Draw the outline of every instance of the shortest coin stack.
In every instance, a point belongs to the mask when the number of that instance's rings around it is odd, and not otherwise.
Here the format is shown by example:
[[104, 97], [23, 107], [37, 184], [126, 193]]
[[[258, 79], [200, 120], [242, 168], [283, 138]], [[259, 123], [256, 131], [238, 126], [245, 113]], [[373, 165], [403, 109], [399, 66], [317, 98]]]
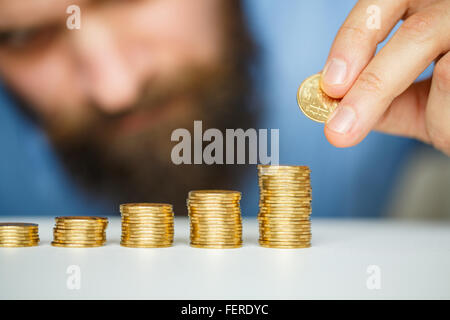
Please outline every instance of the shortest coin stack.
[[38, 224], [26, 223], [20, 223], [11, 222], [7, 223], [0, 223], [0, 247], [24, 247], [37, 246], [39, 242], [38, 228]]
[[192, 247], [207, 248], [236, 248], [242, 246], [242, 222], [240, 206], [241, 193], [237, 191], [217, 190], [199, 190], [189, 192], [189, 197], [187, 201], [188, 210], [190, 218], [190, 239]]
[[108, 224], [108, 219], [105, 217], [83, 216], [68, 216], [64, 217], [55, 217], [56, 223], [54, 229], [54, 240], [51, 244], [54, 246], [63, 247], [73, 247], [77, 248], [88, 247], [96, 247], [103, 246], [106, 241], [106, 228]]
[[121, 246], [140, 248], [154, 248], [169, 247], [173, 245], [174, 229], [174, 215], [172, 205], [159, 203], [133, 203], [129, 204], [121, 204], [120, 209], [122, 217], [122, 231]]

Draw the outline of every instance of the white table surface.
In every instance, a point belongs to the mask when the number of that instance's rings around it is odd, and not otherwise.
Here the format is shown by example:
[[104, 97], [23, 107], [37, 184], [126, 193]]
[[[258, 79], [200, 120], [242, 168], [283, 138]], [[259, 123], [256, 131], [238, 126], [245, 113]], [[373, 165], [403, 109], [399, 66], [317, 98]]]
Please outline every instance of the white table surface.
[[[24, 248], [0, 248], [0, 299], [197, 299], [343, 299], [347, 298], [370, 299], [450, 298], [450, 223], [411, 222], [390, 220], [312, 220], [313, 246], [307, 249], [270, 249], [257, 246], [257, 218], [244, 220], [244, 247], [237, 249], [220, 250], [191, 248], [188, 244], [188, 219], [176, 218], [175, 229], [175, 243], [173, 247], [160, 249], [141, 249], [127, 248], [119, 246], [120, 230], [120, 218], [111, 218], [107, 232], [108, 240], [106, 247], [81, 249], [56, 248], [50, 245], [54, 220], [50, 218], [9, 218], [1, 217], [1, 221], [23, 221], [39, 223], [41, 242], [38, 247]], [[69, 290], [66, 283], [69, 276], [66, 272], [69, 265], [78, 265], [81, 272], [81, 289]], [[371, 264], [380, 267], [380, 289], [368, 289], [366, 283], [369, 276], [367, 269]]]

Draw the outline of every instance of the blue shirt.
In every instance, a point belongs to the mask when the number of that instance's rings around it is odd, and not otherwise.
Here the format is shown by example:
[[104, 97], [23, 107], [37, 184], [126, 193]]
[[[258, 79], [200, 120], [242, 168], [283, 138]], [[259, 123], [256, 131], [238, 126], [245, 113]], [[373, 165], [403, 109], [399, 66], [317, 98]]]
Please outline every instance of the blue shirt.
[[[280, 164], [309, 165], [312, 171], [313, 203], [313, 216], [377, 216], [382, 212], [397, 176], [416, 142], [407, 139], [372, 133], [358, 146], [346, 149], [337, 149], [328, 143], [323, 134], [323, 126], [307, 119], [298, 108], [296, 101], [297, 88], [304, 78], [321, 70], [336, 32], [355, 1], [305, 1], [245, 0], [245, 10], [251, 30], [261, 50], [259, 64], [255, 74], [257, 81], [256, 91], [265, 103], [256, 111], [263, 114], [259, 128], [280, 128]], [[117, 214], [118, 210], [102, 200], [91, 197], [71, 181], [41, 129], [28, 119], [16, 106], [12, 99], [0, 85], [0, 215], [46, 215], [95, 214], [100, 215]], [[252, 174], [248, 175], [242, 186], [243, 196], [242, 205], [243, 215], [256, 215], [258, 199], [256, 168]]]

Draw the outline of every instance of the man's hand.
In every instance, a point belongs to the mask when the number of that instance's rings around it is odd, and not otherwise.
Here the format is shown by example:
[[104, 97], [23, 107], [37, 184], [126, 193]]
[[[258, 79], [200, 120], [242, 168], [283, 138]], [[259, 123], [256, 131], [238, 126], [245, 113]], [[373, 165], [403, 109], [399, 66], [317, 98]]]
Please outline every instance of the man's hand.
[[[348, 147], [357, 144], [373, 129], [392, 134], [413, 137], [431, 144], [448, 155], [450, 154], [450, 0], [360, 0], [353, 9], [340, 29], [333, 44], [323, 72], [321, 87], [330, 96], [343, 99], [325, 126], [325, 134], [330, 143], [338, 147]], [[381, 21], [379, 30], [367, 27], [366, 23], [369, 16], [367, 12], [368, 7], [375, 4], [379, 9]], [[374, 56], [377, 44], [383, 41], [400, 19], [404, 19], [403, 23], [387, 44]], [[416, 79], [435, 59], [436, 62], [432, 78], [421, 82], [413, 83]]]

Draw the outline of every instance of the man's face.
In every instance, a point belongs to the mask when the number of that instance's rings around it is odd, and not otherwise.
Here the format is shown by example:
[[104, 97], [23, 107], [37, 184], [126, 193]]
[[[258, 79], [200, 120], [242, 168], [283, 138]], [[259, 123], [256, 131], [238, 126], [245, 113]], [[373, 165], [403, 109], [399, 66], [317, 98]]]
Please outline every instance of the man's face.
[[[204, 70], [212, 70], [220, 62], [223, 40], [221, 26], [220, 1], [202, 0], [186, 1], [172, 0], [124, 1], [110, 1], [106, 2], [82, 0], [75, 1], [81, 8], [81, 30], [68, 30], [65, 23], [68, 16], [66, 9], [74, 0], [14, 1], [0, 0], [0, 31], [12, 30], [0, 47], [0, 71], [6, 81], [46, 120], [57, 119], [71, 125], [78, 125], [86, 121], [86, 117], [96, 111], [108, 114], [122, 113], [134, 107], [143, 90], [164, 86], [170, 86], [184, 70], [195, 67]], [[97, 110], [88, 110], [94, 106]]]
[[[94, 170], [98, 167], [110, 167], [99, 180], [103, 180], [123, 169], [123, 175], [144, 176], [144, 164], [159, 170], [170, 168], [170, 132], [177, 127], [191, 127], [193, 120], [211, 120], [210, 124], [220, 126], [225, 109], [235, 109], [242, 106], [225, 105], [237, 99], [228, 97], [242, 93], [230, 86], [225, 94], [219, 92], [223, 83], [239, 82], [239, 76], [233, 66], [233, 58], [227, 55], [230, 37], [227, 21], [225, 0], [137, 0], [133, 1], [61, 0], [19, 1], [0, 0], [0, 74], [8, 86], [22, 99], [43, 124], [49, 135], [68, 162], [85, 162], [87, 166], [78, 171]], [[77, 4], [81, 9], [81, 29], [69, 30], [66, 26], [67, 6]], [[132, 179], [131, 183], [140, 183]]]

